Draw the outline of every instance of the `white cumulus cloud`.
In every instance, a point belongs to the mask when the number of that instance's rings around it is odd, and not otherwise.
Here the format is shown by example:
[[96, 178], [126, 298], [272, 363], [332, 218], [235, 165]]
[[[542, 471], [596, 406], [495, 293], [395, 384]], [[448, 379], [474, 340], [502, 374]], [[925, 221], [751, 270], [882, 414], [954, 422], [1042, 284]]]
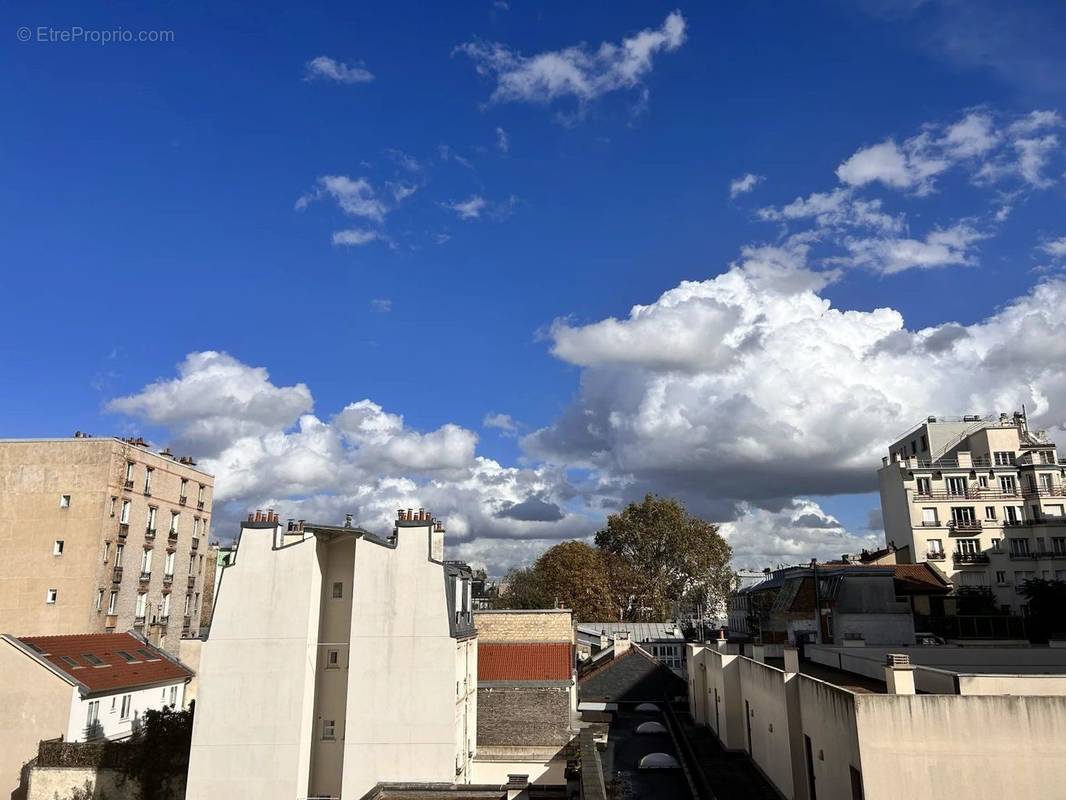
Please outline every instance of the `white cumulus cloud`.
[[752, 173], [747, 173], [744, 175], [734, 179], [730, 182], [730, 198], [733, 199], [741, 195], [746, 194], [754, 190], [758, 183], [764, 180], [763, 176], [756, 175]]
[[351, 66], [326, 56], [319, 56], [308, 61], [305, 67], [305, 80], [325, 79], [347, 84], [366, 83], [374, 80], [374, 76], [360, 64]]

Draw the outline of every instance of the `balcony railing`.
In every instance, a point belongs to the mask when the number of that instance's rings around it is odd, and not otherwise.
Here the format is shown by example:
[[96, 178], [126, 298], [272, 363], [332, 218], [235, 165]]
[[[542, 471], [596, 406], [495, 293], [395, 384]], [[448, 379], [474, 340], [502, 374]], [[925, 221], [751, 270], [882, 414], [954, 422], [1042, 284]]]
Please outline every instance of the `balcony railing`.
[[199, 539], [198, 537], [193, 537], [191, 540], [191, 549], [195, 551], [198, 549]]
[[178, 499], [179, 504], [183, 506], [187, 504], [187, 496], [185, 495], [181, 495]]
[[171, 544], [176, 543], [178, 539], [178, 531], [174, 530], [168, 531], [168, 543]]
[[118, 527], [118, 534], [117, 534], [120, 539], [124, 539], [128, 536], [129, 530], [129, 523], [120, 523]]
[[163, 583], [164, 587], [172, 585], [173, 580], [173, 573], [165, 573], [163, 577]]
[[195, 576], [189, 576], [187, 582], [187, 587], [192, 590], [195, 586], [195, 580], [196, 580]]
[[1035, 488], [1029, 487], [1022, 490], [1025, 497], [1066, 497], [1066, 484], [1058, 487], [1045, 487]]
[[153, 527], [147, 527], [145, 533], [145, 538], [148, 540], [154, 540], [156, 536], [156, 529]]
[[953, 555], [953, 562], [959, 564], [985, 564], [989, 563], [989, 556], [984, 553], [965, 553], [955, 552]]
[[206, 502], [202, 500], [198, 500], [197, 503], [197, 507], [199, 510], [203, 510], [205, 503]]
[[151, 571], [141, 571], [139, 577], [139, 582], [144, 583], [149, 582], [151, 578]]
[[939, 490], [922, 493], [916, 493], [912, 495], [912, 502], [917, 503], [921, 502], [946, 501], [962, 502], [968, 500], [1000, 500], [1015, 499], [1022, 496], [1020, 489], [1012, 492], [999, 489], [970, 487], [963, 492], [955, 492]]
[[170, 618], [168, 613], [167, 615], [161, 615], [158, 619], [158, 623], [162, 626], [166, 627], [169, 623]]
[[191, 626], [191, 618], [190, 614], [183, 617], [183, 632], [188, 631]]
[[980, 520], [950, 520], [947, 527], [952, 531], [961, 531], [968, 532], [981, 530], [984, 523]]
[[134, 482], [132, 479], [124, 480], [123, 488], [126, 490], [132, 490], [134, 487]]
[[1012, 551], [1009, 554], [1010, 560], [1033, 560], [1037, 557], [1036, 553], [1027, 551]]
[[113, 567], [112, 576], [112, 583], [120, 583], [122, 579], [123, 573], [123, 567], [119, 566]]
[[144, 626], [146, 619], [144, 615], [134, 617], [134, 626]]
[[926, 560], [931, 561], [941, 561], [945, 560], [946, 556], [944, 552], [930, 552], [926, 554]]

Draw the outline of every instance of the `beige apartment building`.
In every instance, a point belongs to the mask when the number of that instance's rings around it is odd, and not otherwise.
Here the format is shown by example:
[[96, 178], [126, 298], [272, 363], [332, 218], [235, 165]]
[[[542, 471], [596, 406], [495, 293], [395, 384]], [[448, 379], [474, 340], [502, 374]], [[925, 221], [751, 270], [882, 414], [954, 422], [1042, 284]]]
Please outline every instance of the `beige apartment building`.
[[935, 562], [958, 587], [985, 587], [993, 593], [998, 606], [1018, 612], [1026, 600], [1017, 591], [1026, 580], [1036, 578], [1066, 580], [1066, 462], [1059, 461], [1055, 446], [1042, 431], [1030, 431], [1024, 413], [984, 418], [975, 415], [953, 420], [931, 417], [891, 445], [878, 474], [886, 541], [910, 552], [896, 554], [900, 560]]
[[177, 652], [180, 637], [198, 634], [214, 477], [196, 468], [193, 460], [151, 451], [143, 441], [78, 434], [71, 439], [0, 439], [0, 580], [0, 632], [20, 636], [121, 632], [132, 629], [172, 654]]
[[423, 510], [400, 511], [391, 536], [383, 538], [355, 527], [279, 522], [276, 513], [258, 513], [242, 524], [236, 550], [221, 572], [210, 630], [202, 646], [186, 796], [190, 800], [291, 800], [295, 798], [360, 798], [379, 782], [402, 781], [469, 784], [477, 745], [478, 641], [471, 612], [471, 569], [443, 562], [444, 528]]

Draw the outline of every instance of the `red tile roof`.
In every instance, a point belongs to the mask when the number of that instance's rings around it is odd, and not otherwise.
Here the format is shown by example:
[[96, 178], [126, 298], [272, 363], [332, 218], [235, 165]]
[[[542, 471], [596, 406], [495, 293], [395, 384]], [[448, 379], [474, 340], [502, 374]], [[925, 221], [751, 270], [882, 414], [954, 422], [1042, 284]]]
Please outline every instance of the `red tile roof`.
[[[193, 673], [149, 644], [129, 633], [12, 637], [24, 645], [28, 652], [38, 659], [46, 662], [85, 687], [88, 693], [107, 692], [171, 682], [180, 682], [192, 677]], [[119, 651], [127, 653], [134, 660], [128, 661]]]
[[946, 592], [950, 590], [951, 586], [949, 582], [939, 574], [933, 566], [924, 562], [917, 564], [898, 564], [894, 565], [896, 580], [905, 583], [907, 587], [917, 590]]
[[564, 681], [571, 679], [572, 667], [571, 645], [566, 643], [487, 643], [478, 645], [478, 681]]

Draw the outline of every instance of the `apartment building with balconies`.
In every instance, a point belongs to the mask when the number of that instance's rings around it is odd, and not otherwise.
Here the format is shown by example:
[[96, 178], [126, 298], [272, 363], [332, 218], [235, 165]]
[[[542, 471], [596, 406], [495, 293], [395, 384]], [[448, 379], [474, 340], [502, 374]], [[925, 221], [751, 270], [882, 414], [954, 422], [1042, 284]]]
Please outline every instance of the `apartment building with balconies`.
[[956, 586], [990, 590], [1000, 608], [1020, 611], [1026, 599], [1018, 592], [1025, 581], [1035, 578], [1066, 580], [1066, 460], [1060, 460], [1055, 446], [1043, 431], [1031, 431], [1024, 413], [989, 417], [969, 416], [958, 419], [929, 418], [892, 444], [878, 474], [886, 542], [908, 550], [910, 560], [936, 562]]
[[253, 514], [242, 526], [235, 551], [221, 572], [210, 629], [201, 649], [195, 717], [186, 795], [191, 800], [290, 800], [294, 798], [360, 798], [381, 781], [469, 783], [477, 742], [478, 642], [471, 609], [471, 569], [443, 561], [444, 527], [422, 509], [400, 511], [391, 536], [383, 538], [351, 525], [321, 525], [292, 521], [282, 524], [273, 512]]
[[90, 436], [80, 433], [69, 439], [0, 439], [0, 547], [5, 556], [0, 562], [0, 629], [21, 636], [137, 631], [153, 643], [176, 655], [180, 637], [198, 635], [203, 589], [203, 564], [211, 521], [214, 477], [197, 468], [192, 458], [177, 458], [167, 451], [153, 452], [143, 440]]

